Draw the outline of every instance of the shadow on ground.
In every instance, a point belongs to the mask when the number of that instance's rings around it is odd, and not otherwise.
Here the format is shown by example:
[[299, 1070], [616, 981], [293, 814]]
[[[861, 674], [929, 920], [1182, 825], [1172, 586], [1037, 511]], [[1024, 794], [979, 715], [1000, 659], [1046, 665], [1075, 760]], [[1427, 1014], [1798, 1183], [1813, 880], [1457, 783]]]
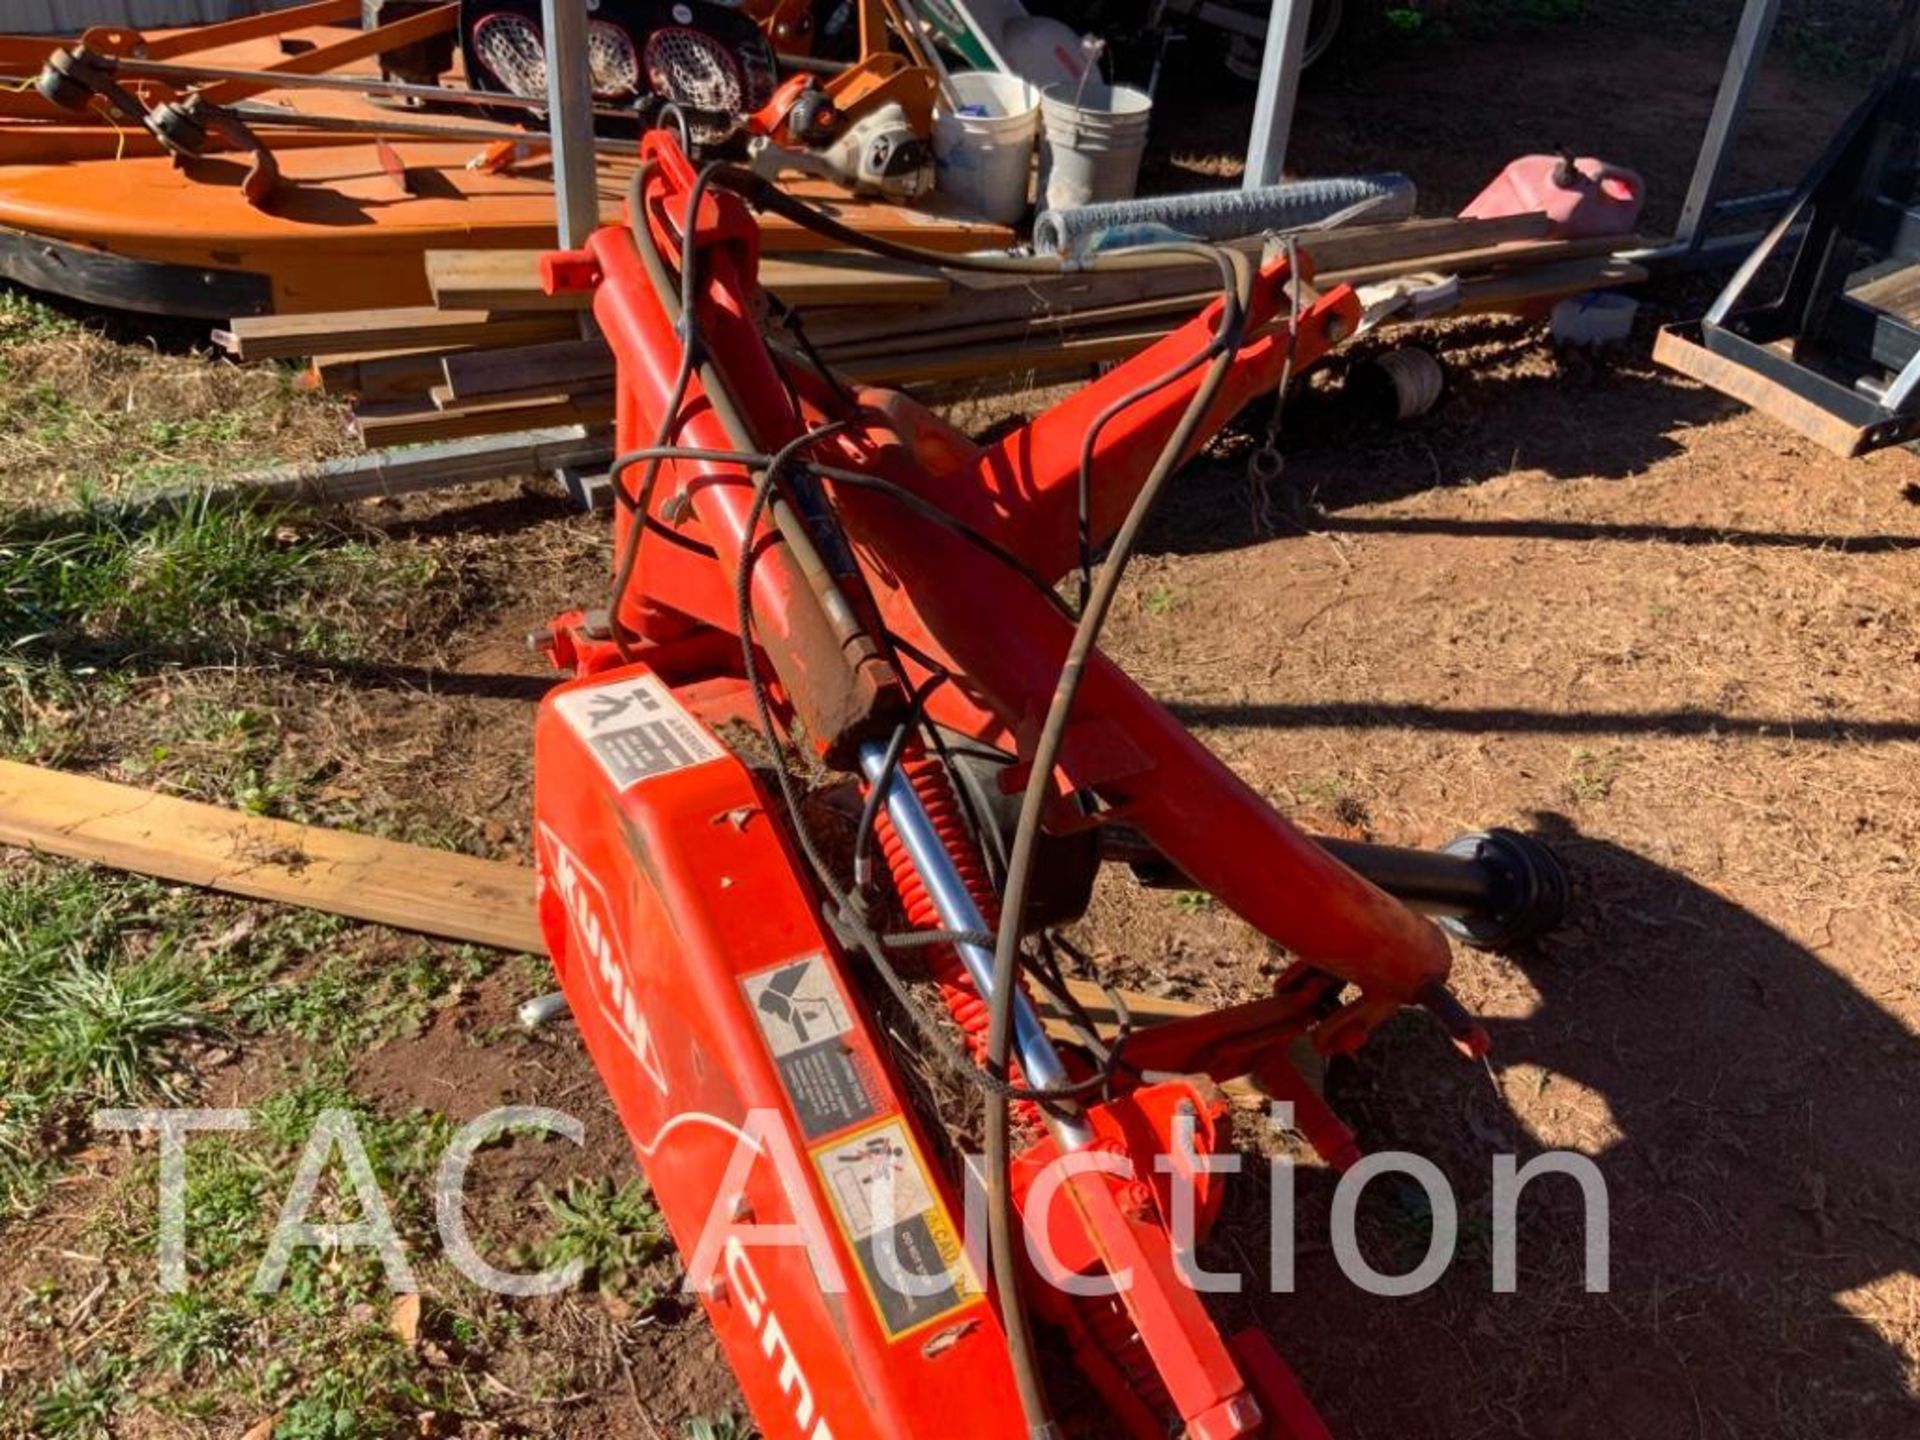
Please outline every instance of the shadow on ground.
[[[1337, 1434], [1346, 1437], [1672, 1437], [1889, 1437], [1920, 1433], [1912, 1359], [1867, 1321], [1914, 1342], [1915, 1316], [1899, 1322], [1900, 1291], [1875, 1285], [1920, 1269], [1920, 1040], [1799, 942], [1687, 877], [1543, 814], [1535, 827], [1569, 862], [1578, 896], [1572, 923], [1518, 969], [1488, 960], [1538, 996], [1524, 1016], [1490, 1021], [1496, 1066], [1485, 1072], [1457, 1058], [1427, 1021], [1407, 1015], [1356, 1062], [1335, 1066], [1327, 1091], [1370, 1150], [1404, 1149], [1434, 1160], [1451, 1179], [1462, 1214], [1458, 1258], [1434, 1290], [1401, 1300], [1369, 1297], [1342, 1277], [1324, 1241], [1332, 1186], [1324, 1170], [1299, 1177], [1301, 1254], [1298, 1292], [1227, 1300], [1224, 1320], [1266, 1327], [1303, 1376]], [[1611, 1206], [1609, 1293], [1585, 1292], [1583, 1208], [1572, 1180], [1540, 1179], [1522, 1197], [1517, 1292], [1491, 1294], [1489, 1226], [1492, 1156], [1512, 1152], [1524, 1162], [1550, 1148], [1588, 1154], [1605, 1180]], [[1379, 1180], [1362, 1208], [1361, 1238], [1376, 1268], [1403, 1273], [1420, 1261], [1428, 1233], [1415, 1190]]]

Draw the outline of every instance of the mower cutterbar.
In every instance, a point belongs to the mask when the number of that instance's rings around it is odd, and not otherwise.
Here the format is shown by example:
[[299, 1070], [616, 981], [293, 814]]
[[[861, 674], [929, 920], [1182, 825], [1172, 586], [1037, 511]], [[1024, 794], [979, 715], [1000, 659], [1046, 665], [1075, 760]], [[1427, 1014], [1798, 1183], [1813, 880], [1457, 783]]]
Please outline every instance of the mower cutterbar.
[[[774, 355], [762, 335], [750, 177], [693, 170], [670, 138], [649, 135], [628, 220], [546, 266], [551, 288], [586, 288], [619, 365], [618, 580], [607, 612], [563, 616], [550, 631], [553, 659], [577, 674], [543, 704], [536, 735], [535, 791], [542, 920], [562, 984], [754, 1413], [770, 1438], [1028, 1435], [1016, 1348], [963, 1226], [962, 1168], [902, 1077], [871, 995], [891, 956], [920, 957], [975, 1063], [985, 1054], [999, 894], [983, 850], [1001, 838], [955, 778], [961, 747], [1015, 788], [1049, 707], [1074, 628], [1048, 587], [1111, 539], [1196, 396], [1226, 328], [1239, 347], [1189, 448], [1352, 331], [1360, 308], [1350, 289], [1314, 298], [1282, 260], [1135, 359], [992, 446], [981, 447], [899, 393], [848, 393], [819, 369]], [[1093, 655], [1051, 781], [1045, 831], [1062, 868], [1098, 863], [1098, 831], [1119, 832], [1239, 913], [1297, 957], [1269, 997], [1125, 1038], [1054, 1050], [1022, 992], [1011, 997], [1017, 1132], [1009, 1192], [1030, 1236], [1022, 1293], [1081, 1377], [1054, 1388], [1065, 1422], [1139, 1437], [1325, 1436], [1325, 1427], [1264, 1335], [1223, 1336], [1182, 1274], [1177, 1219], [1192, 1216], [1202, 1236], [1221, 1198], [1207, 1161], [1228, 1139], [1218, 1082], [1251, 1072], [1295, 1108], [1296, 1123], [1333, 1166], [1358, 1159], [1352, 1137], [1285, 1058], [1294, 1040], [1348, 1052], [1401, 1006], [1426, 1004], [1471, 1052], [1485, 1039], [1444, 991], [1450, 956], [1440, 931], [1288, 824], [1116, 666]], [[853, 883], [838, 880], [784, 774], [776, 794], [718, 737], [740, 721], [773, 724], [865, 787]], [[918, 937], [880, 936], [867, 904], [895, 906]], [[874, 898], [862, 853], [882, 859], [893, 894]]]

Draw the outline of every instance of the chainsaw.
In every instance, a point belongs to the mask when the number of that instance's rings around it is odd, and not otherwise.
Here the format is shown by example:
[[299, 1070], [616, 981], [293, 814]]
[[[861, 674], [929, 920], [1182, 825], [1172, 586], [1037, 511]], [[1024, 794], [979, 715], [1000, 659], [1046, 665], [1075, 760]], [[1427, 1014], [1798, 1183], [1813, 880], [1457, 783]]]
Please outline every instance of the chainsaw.
[[[934, 189], [935, 167], [931, 142], [936, 101], [944, 75], [936, 52], [904, 11], [891, 0], [860, 0], [858, 12], [861, 55], [826, 79], [803, 70], [789, 77], [758, 112], [747, 118], [753, 169], [768, 178], [791, 171], [829, 179], [855, 192], [900, 201], [916, 199]], [[897, 35], [909, 52], [904, 56], [891, 48], [890, 35]]]
[[[852, 389], [799, 348], [770, 343], [757, 278], [759, 209], [897, 259], [919, 252], [863, 238], [740, 166], [692, 163], [675, 136], [646, 134], [624, 221], [543, 262], [550, 292], [586, 292], [619, 367], [614, 581], [605, 604], [558, 616], [541, 641], [565, 679], [542, 702], [535, 731], [535, 837], [541, 923], [563, 991], [759, 1427], [772, 1440], [1081, 1434], [1309, 1437], [1328, 1435], [1302, 1383], [1263, 1332], [1223, 1334], [1182, 1268], [1219, 1211], [1230, 1128], [1222, 1084], [1246, 1075], [1293, 1108], [1294, 1125], [1336, 1169], [1358, 1163], [1356, 1141], [1295, 1063], [1301, 1049], [1347, 1054], [1405, 1006], [1431, 1011], [1466, 1054], [1483, 1054], [1486, 1036], [1447, 992], [1448, 936], [1500, 945], [1551, 924], [1565, 899], [1560, 871], [1532, 841], [1491, 830], [1434, 853], [1316, 842], [1287, 822], [1097, 648], [1098, 633], [1144, 518], [1172, 475], [1242, 407], [1302, 373], [1354, 330], [1361, 306], [1349, 287], [1316, 293], [1305, 254], [1266, 263], [1190, 245], [1096, 257], [1094, 266], [1212, 263], [1221, 298], [1156, 344], [993, 444], [978, 443], [903, 393]], [[1293, 957], [1269, 995], [1153, 1027], [1099, 1024], [1068, 975], [1088, 962], [1065, 937], [1103, 863], [1129, 863], [1144, 880], [1210, 891]], [[1033, 271], [1057, 262], [983, 257], [959, 263]], [[1049, 1030], [1040, 992], [1066, 1017]]]

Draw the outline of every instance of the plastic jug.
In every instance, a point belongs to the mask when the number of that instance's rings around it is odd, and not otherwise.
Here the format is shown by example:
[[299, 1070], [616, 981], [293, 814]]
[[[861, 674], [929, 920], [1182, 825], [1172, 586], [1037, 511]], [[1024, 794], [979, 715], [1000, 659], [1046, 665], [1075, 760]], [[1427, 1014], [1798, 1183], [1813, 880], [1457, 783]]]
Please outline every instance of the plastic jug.
[[1463, 218], [1496, 218], [1544, 211], [1552, 220], [1554, 237], [1568, 239], [1630, 234], [1645, 202], [1645, 183], [1637, 172], [1594, 158], [1563, 155], [1528, 155], [1511, 162], [1498, 177], [1460, 213]]

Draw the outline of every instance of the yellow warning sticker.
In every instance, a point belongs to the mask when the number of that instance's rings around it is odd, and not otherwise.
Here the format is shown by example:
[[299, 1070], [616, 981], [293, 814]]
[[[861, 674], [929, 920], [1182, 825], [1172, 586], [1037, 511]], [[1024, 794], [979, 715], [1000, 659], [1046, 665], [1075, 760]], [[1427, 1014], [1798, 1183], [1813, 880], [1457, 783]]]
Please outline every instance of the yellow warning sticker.
[[813, 1150], [811, 1155], [828, 1193], [837, 1222], [855, 1254], [867, 1292], [890, 1339], [896, 1340], [940, 1320], [982, 1293], [965, 1253], [962, 1238], [938, 1193], [924, 1159], [904, 1120], [896, 1117]]

